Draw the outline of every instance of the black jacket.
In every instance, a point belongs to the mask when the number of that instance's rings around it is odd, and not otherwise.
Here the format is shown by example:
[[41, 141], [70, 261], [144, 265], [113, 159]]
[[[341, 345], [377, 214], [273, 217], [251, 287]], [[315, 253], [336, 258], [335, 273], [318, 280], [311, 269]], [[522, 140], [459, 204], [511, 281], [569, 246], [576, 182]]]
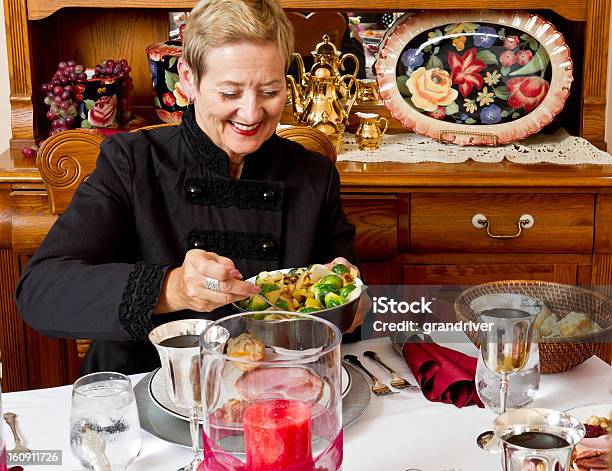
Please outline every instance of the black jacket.
[[307, 150], [298, 144], [274, 135], [256, 152], [246, 157], [241, 179], [229, 178], [227, 155], [212, 143], [197, 125], [191, 108], [185, 113], [181, 126], [114, 135], [102, 144], [95, 171], [79, 188], [66, 212], [59, 218], [28, 264], [17, 287], [16, 300], [25, 322], [46, 336], [96, 339], [82, 367], [82, 373], [106, 369], [131, 373], [148, 370], [157, 364], [157, 355], [147, 339], [148, 332], [156, 325], [179, 318], [192, 317], [215, 318], [229, 313], [228, 307], [204, 314], [188, 311], [159, 315], [153, 314], [167, 268], [181, 266], [187, 249], [201, 248], [230, 258], [245, 277], [267, 270], [328, 262], [338, 255], [353, 259], [354, 228], [346, 219], [341, 207], [339, 177], [331, 161]]

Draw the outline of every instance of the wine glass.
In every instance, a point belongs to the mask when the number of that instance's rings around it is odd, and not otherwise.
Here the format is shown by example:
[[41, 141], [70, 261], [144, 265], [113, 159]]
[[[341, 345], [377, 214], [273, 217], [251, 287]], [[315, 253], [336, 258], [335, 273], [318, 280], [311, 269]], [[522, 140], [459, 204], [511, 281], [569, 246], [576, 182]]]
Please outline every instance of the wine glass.
[[171, 322], [161, 325], [150, 332], [149, 338], [157, 350], [161, 360], [161, 373], [164, 375], [169, 397], [175, 406], [189, 410], [193, 457], [193, 461], [184, 467], [183, 471], [195, 471], [202, 460], [200, 453], [199, 421], [201, 404], [200, 381], [200, 361], [199, 336], [213, 321], [203, 319], [186, 319]]
[[[530, 354], [533, 337], [533, 325], [538, 315], [518, 309], [508, 308], [494, 308], [481, 312], [479, 322], [484, 327], [480, 329], [480, 354], [486, 368], [495, 374], [501, 376], [500, 387], [500, 414], [505, 414], [509, 387], [509, 375], [521, 371], [526, 367]], [[492, 431], [486, 431], [477, 438], [478, 445], [483, 449], [496, 450], [499, 445]]]
[[481, 325], [486, 323], [489, 328], [480, 330], [480, 346], [482, 358], [486, 367], [497, 375], [501, 376], [500, 391], [500, 414], [505, 413], [508, 393], [508, 376], [524, 369], [529, 358], [533, 334], [533, 324], [537, 316], [528, 312], [519, 309], [501, 308], [496, 308], [481, 312], [480, 318]]
[[130, 379], [121, 373], [101, 372], [87, 375], [78, 379], [73, 385], [70, 424], [70, 438], [72, 451], [84, 469], [92, 469], [113, 471], [126, 469], [140, 452], [141, 442], [139, 416]]

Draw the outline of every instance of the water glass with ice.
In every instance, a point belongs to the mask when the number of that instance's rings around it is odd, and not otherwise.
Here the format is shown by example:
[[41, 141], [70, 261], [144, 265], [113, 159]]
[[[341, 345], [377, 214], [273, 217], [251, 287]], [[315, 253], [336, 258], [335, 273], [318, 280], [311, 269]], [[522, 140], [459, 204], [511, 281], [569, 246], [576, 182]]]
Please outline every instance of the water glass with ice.
[[94, 469], [102, 471], [114, 471], [125, 470], [133, 461], [140, 452], [141, 442], [139, 419], [133, 389], [129, 378], [123, 374], [112, 372], [101, 372], [87, 375], [77, 380], [73, 386], [70, 422], [70, 440], [73, 453], [84, 469]]

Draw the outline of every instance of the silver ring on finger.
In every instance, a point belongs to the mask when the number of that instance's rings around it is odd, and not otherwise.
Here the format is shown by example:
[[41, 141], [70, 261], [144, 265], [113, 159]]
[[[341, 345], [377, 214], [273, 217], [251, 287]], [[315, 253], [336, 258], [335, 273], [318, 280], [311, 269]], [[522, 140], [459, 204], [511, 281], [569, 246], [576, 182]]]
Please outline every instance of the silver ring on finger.
[[214, 278], [206, 277], [204, 278], [205, 288], [213, 291], [220, 292], [220, 281]]

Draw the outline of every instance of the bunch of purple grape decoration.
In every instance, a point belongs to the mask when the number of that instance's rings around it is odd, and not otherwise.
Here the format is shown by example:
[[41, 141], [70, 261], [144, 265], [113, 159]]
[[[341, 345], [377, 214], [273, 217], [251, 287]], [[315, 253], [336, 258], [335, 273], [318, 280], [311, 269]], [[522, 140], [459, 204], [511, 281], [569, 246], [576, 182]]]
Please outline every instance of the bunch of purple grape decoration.
[[119, 84], [119, 104], [122, 111], [119, 121], [120, 126], [127, 126], [131, 117], [131, 112], [133, 100], [133, 80], [130, 75], [131, 67], [126, 59], [117, 60], [108, 59], [95, 66], [93, 78], [109, 79], [120, 78]]
[[[88, 71], [85, 66], [71, 59], [58, 63], [58, 68], [52, 77], [49, 83], [44, 83], [41, 88], [45, 95], [44, 103], [50, 107], [45, 116], [51, 123], [50, 136], [69, 129], [80, 128], [88, 129], [94, 127], [94, 123], [90, 123], [90, 109], [99, 103], [84, 99], [83, 94], [86, 90], [87, 84], [98, 80], [112, 82], [116, 82], [117, 88], [115, 101], [112, 105], [112, 121], [122, 127], [127, 126], [130, 120], [133, 95], [133, 81], [130, 76], [131, 68], [125, 59], [119, 60], [107, 59]], [[37, 147], [25, 147], [22, 152], [25, 157], [35, 157]], [[41, 139], [39, 145], [45, 140]]]

